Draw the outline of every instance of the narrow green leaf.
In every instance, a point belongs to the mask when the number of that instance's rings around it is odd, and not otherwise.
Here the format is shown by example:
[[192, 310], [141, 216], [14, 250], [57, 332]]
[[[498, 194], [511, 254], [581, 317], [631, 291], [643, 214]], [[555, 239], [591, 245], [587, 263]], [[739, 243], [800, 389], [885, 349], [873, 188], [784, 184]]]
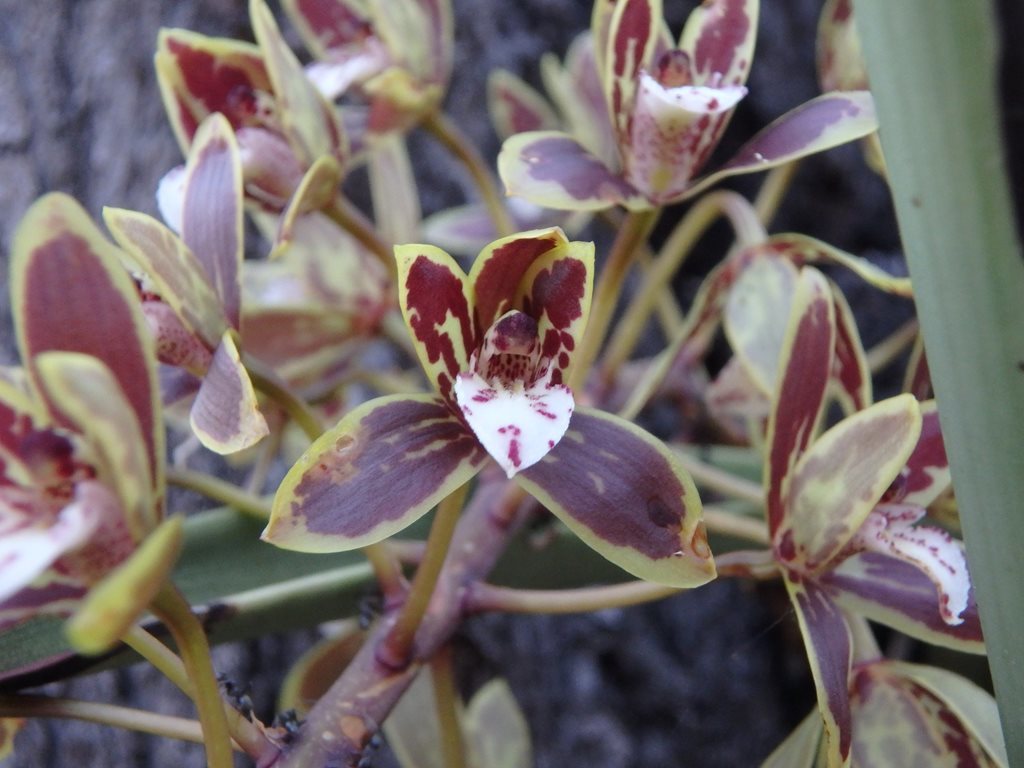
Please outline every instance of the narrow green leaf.
[[978, 0], [943, 4], [940, 11], [931, 0], [858, 0], [856, 7], [858, 28], [879, 113], [883, 146], [938, 403], [998, 700], [1012, 765], [1024, 766], [1024, 668], [1020, 660], [1020, 639], [1024, 634], [1024, 614], [1019, 607], [1024, 588], [1024, 565], [1020, 557], [1020, 542], [1024, 540], [1024, 451], [1024, 311], [1024, 256], [1015, 228], [999, 126], [997, 3]]

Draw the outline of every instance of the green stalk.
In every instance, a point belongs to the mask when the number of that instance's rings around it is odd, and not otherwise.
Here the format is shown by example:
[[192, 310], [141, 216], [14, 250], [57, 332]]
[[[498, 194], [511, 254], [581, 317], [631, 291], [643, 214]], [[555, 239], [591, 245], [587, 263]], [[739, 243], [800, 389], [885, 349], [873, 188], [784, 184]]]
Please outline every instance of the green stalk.
[[233, 764], [231, 753], [232, 747], [218, 684], [212, 668], [209, 645], [204, 630], [185, 599], [175, 587], [166, 585], [158, 595], [152, 606], [154, 612], [169, 629], [179, 649], [194, 690], [194, 699], [202, 725], [208, 765], [212, 768], [231, 768]]
[[1018, 552], [1024, 535], [1024, 361], [1024, 255], [1016, 235], [999, 126], [996, 3], [977, 0], [937, 3], [933, 0], [857, 0], [856, 13], [880, 120], [882, 141], [940, 413], [1011, 766], [1024, 766], [1024, 666], [1019, 641], [1024, 632], [1024, 565]]
[[459, 710], [461, 704], [455, 682], [452, 647], [447, 644], [436, 652], [429, 663], [434, 693], [435, 707], [440, 727], [443, 764], [448, 768], [467, 768], [466, 756]]
[[467, 487], [464, 485], [443, 500], [438, 506], [428, 539], [423, 560], [416, 572], [407, 599], [392, 628], [381, 642], [378, 654], [388, 663], [397, 669], [408, 663], [416, 633], [433, 596], [436, 583], [448, 553], [449, 546], [466, 497]]
[[344, 196], [339, 194], [334, 200], [321, 211], [360, 243], [367, 250], [375, 255], [388, 270], [390, 275], [395, 276], [396, 272], [396, 266], [391, 245], [385, 242], [370, 220]]
[[311, 441], [316, 440], [323, 432], [323, 426], [318, 417], [304, 400], [291, 390], [288, 384], [273, 370], [258, 360], [243, 353], [242, 362], [252, 381], [254, 387], [280, 405], [308, 436]]
[[247, 492], [235, 485], [214, 476], [193, 470], [168, 467], [166, 471], [167, 482], [178, 487], [188, 489], [266, 522], [270, 516], [270, 502]]
[[580, 389], [588, 376], [608, 332], [624, 283], [625, 278], [637, 252], [644, 245], [660, 214], [660, 208], [628, 213], [624, 218], [609, 255], [601, 271], [594, 290], [588, 327], [578, 351], [572, 374], [571, 388]]
[[38, 717], [71, 719], [88, 722], [196, 743], [204, 743], [203, 733], [199, 723], [189, 719], [104, 703], [34, 695], [18, 695], [0, 694], [0, 717]]
[[515, 233], [515, 228], [504, 202], [504, 197], [498, 188], [496, 180], [487, 165], [471, 143], [445, 114], [439, 110], [435, 110], [426, 117], [421, 125], [466, 168], [480, 193], [499, 237], [503, 237]]

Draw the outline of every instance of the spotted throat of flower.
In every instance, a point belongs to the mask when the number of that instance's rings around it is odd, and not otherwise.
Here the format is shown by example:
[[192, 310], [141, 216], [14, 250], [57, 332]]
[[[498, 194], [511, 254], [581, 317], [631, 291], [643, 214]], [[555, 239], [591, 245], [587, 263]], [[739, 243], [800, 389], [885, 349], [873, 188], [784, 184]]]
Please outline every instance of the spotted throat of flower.
[[552, 361], [542, 357], [537, 322], [522, 311], [512, 310], [498, 318], [485, 334], [482, 347], [471, 355], [469, 370], [458, 374], [454, 388], [455, 399], [466, 421], [484, 447], [510, 478], [540, 460], [555, 447], [568, 428], [574, 405], [573, 393], [566, 386], [552, 383]]

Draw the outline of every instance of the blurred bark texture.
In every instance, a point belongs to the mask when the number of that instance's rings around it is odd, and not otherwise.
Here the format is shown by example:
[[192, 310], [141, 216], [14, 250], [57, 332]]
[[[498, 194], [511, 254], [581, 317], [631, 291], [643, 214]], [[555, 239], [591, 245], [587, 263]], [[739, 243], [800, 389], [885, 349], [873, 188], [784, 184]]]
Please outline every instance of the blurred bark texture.
[[[496, 674], [507, 677], [530, 719], [538, 767], [597, 766], [604, 768], [669, 768], [756, 765], [813, 704], [795, 622], [774, 590], [724, 582], [649, 607], [570, 618], [481, 617], [468, 622], [457, 645], [467, 687], [474, 687]], [[151, 65], [158, 27], [183, 26], [208, 34], [250, 38], [244, 0], [0, 0], [0, 246], [6, 283], [6, 259], [15, 224], [34, 197], [51, 190], [67, 190], [97, 216], [105, 204], [153, 212], [156, 181], [181, 157], [165, 120]], [[501, 65], [537, 82], [537, 60], [547, 49], [563, 53], [571, 37], [589, 22], [590, 0], [455, 0], [458, 49], [455, 80], [446, 105], [456, 121], [487, 155], [493, 158], [499, 146], [484, 112], [486, 71]], [[894, 231], [883, 184], [865, 171], [857, 148], [846, 148], [806, 162], [776, 228], [800, 229], [852, 250], [877, 254], [889, 269], [899, 269]], [[730, 130], [724, 152], [786, 110], [815, 95], [813, 49], [818, 0], [765, 0], [750, 94]], [[204, 763], [200, 748], [77, 722], [31, 722], [17, 739], [17, 754], [4, 768], [110, 767], [193, 768]], [[259, 716], [272, 717], [275, 687], [289, 664], [315, 637], [308, 631], [217, 649], [216, 668], [250, 689]], [[181, 696], [152, 670], [139, 666], [49, 687], [48, 692], [192, 716]], [[427, 213], [460, 201], [470, 185], [429, 140], [414, 136], [413, 145]], [[6, 289], [0, 292], [2, 363], [15, 361]], [[694, 1], [667, 1], [669, 20], [677, 31]], [[373, 764], [394, 765], [385, 746]], [[691, 292], [695, 276], [683, 276], [679, 287]], [[866, 342], [879, 335], [868, 328]]]

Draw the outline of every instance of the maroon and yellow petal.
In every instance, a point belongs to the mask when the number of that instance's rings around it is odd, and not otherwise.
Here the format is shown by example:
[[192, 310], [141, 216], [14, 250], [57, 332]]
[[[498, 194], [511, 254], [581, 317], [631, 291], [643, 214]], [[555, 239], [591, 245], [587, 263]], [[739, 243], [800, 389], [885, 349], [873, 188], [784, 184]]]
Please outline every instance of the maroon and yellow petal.
[[205, 119], [195, 135], [186, 166], [182, 220], [182, 240], [202, 266], [210, 283], [218, 297], [225, 316], [233, 328], [238, 328], [241, 304], [239, 271], [244, 254], [242, 169], [237, 143], [231, 126], [222, 114], [214, 114]]
[[820, 420], [832, 367], [835, 331], [833, 303], [826, 279], [814, 269], [803, 269], [798, 282], [781, 356], [779, 380], [775, 384], [774, 406], [768, 424], [766, 440], [768, 452], [764, 475], [767, 494], [766, 502], [769, 528], [774, 536], [784, 520], [793, 468], [814, 437]]
[[853, 313], [842, 292], [836, 284], [832, 285], [836, 324], [836, 343], [833, 367], [834, 393], [847, 414], [866, 409], [873, 401], [871, 374], [864, 349]]
[[615, 6], [610, 18], [602, 73], [606, 99], [611, 120], [619, 137], [620, 144], [624, 144], [631, 133], [631, 124], [638, 79], [642, 71], [649, 70], [658, 39], [658, 34], [662, 21], [662, 0], [620, 0]]
[[694, 587], [714, 579], [715, 569], [702, 518], [702, 505], [693, 482], [670, 451], [660, 441], [626, 420], [589, 408], [576, 409], [564, 438], [539, 462], [516, 475], [517, 482], [563, 521], [572, 531], [604, 557], [640, 578], [677, 587]]
[[146, 448], [146, 457], [152, 472], [154, 491], [159, 498], [162, 489], [164, 442], [153, 343], [138, 305], [138, 293], [122, 266], [122, 254], [104, 238], [78, 203], [66, 195], [55, 193], [43, 197], [30, 208], [16, 232], [11, 259], [11, 292], [19, 349], [33, 379], [39, 380], [32, 359], [46, 351], [79, 352], [99, 359], [113, 374], [137, 419]]
[[157, 220], [145, 214], [125, 209], [105, 208], [103, 212], [104, 220], [114, 237], [133, 262], [152, 284], [153, 289], [181, 320], [185, 328], [197, 336], [212, 350], [229, 324], [218, 296], [207, 278], [205, 268], [179, 237]]
[[263, 534], [263, 539], [281, 548], [312, 552], [328, 552], [349, 550], [377, 542], [405, 528], [470, 479], [482, 468], [487, 455], [470, 431], [452, 413], [447, 404], [435, 396], [387, 396], [359, 406], [313, 443], [287, 474], [277, 491], [269, 524]]
[[961, 768], [992, 768], [1007, 764], [996, 703], [990, 694], [966, 680], [945, 670], [900, 662], [881, 661], [862, 666], [855, 670], [851, 686], [854, 734], [852, 752], [854, 764], [861, 766], [891, 765], [918, 766], [942, 764], [944, 757]]
[[436, 247], [425, 245], [401, 245], [395, 247], [398, 277], [399, 302], [421, 364], [427, 375], [444, 399], [454, 404], [451, 393], [456, 376], [469, 368], [469, 358], [478, 341], [472, 313], [472, 300], [465, 274], [451, 256]]
[[904, 503], [927, 507], [951, 485], [951, 473], [942, 435], [938, 408], [935, 400], [929, 400], [920, 404], [922, 419], [922, 429], [917, 443], [898, 481], [897, 498]]
[[251, 123], [258, 92], [271, 93], [271, 82], [258, 47], [248, 43], [231, 39], [209, 37], [183, 29], [164, 29], [160, 32], [155, 62], [158, 82], [171, 125], [182, 149], [186, 153], [201, 122], [209, 115], [216, 112], [224, 114], [235, 129]]
[[217, 453], [231, 454], [252, 446], [270, 433], [267, 423], [259, 409], [255, 389], [243, 364], [232, 332], [227, 330], [215, 352], [210, 366], [203, 379], [190, 413], [190, 423], [193, 431], [204, 446]]
[[727, 177], [766, 170], [864, 137], [874, 132], [878, 126], [872, 99], [868, 92], [852, 91], [822, 95], [805, 103], [780, 117], [749, 140], [727, 164], [687, 190], [684, 197], [692, 197]]
[[318, 58], [324, 58], [331, 49], [361, 42], [370, 31], [370, 23], [363, 12], [364, 3], [347, 0], [282, 0], [282, 6], [292, 23], [298, 30], [306, 47]]
[[553, 227], [515, 234], [491, 242], [479, 254], [473, 264], [468, 276], [474, 310], [474, 320], [477, 333], [481, 335], [500, 317], [510, 310], [519, 308], [520, 293], [528, 272], [538, 260], [547, 255], [558, 252], [570, 243], [561, 229]]
[[746, 82], [754, 52], [758, 24], [759, 0], [708, 0], [694, 9], [687, 21], [678, 46], [689, 55], [695, 85], [705, 85], [720, 76], [722, 85], [741, 85]]
[[250, 0], [250, 17], [256, 39], [262, 52], [275, 97], [283, 130], [298, 157], [310, 163], [325, 155], [344, 163], [348, 152], [343, 129], [335, 111], [306, 76], [302, 66], [283, 38], [275, 20], [264, 0]]
[[512, 136], [504, 142], [498, 160], [498, 171], [508, 195], [522, 197], [534, 204], [559, 210], [597, 211], [620, 205], [636, 210], [650, 208], [651, 204], [629, 183], [570, 135], [556, 131], [535, 131]]
[[487, 92], [489, 112], [492, 123], [499, 138], [503, 140], [513, 135], [527, 131], [552, 130], [560, 128], [560, 121], [545, 98], [531, 86], [514, 74], [504, 69], [496, 69], [490, 73], [487, 83]]
[[550, 360], [552, 384], [560, 384], [568, 380], [575, 352], [582, 340], [589, 316], [593, 289], [594, 257], [594, 243], [571, 241], [543, 255], [534, 262], [523, 277], [516, 304], [537, 321], [541, 360]]
[[783, 521], [774, 532], [774, 546], [783, 560], [803, 570], [815, 571], [829, 567], [835, 557], [844, 550], [905, 464], [917, 442], [922, 422], [917, 401], [908, 395], [901, 395], [880, 402], [841, 421], [818, 439], [801, 458], [790, 475], [787, 506]]
[[36, 361], [39, 382], [48, 399], [60, 403], [62, 413], [72, 424], [76, 432], [84, 436], [95, 456], [99, 480], [116, 493], [133, 539], [139, 541], [158, 524], [160, 516], [160, 500], [153, 495], [154, 480], [145, 459], [145, 445], [138, 425], [120, 387], [110, 371], [102, 362], [90, 356], [71, 352], [48, 352], [39, 355]]
[[852, 646], [850, 632], [841, 610], [822, 587], [810, 580], [795, 580], [787, 576], [785, 580], [799, 623], [815, 685], [819, 710], [824, 726], [829, 766], [845, 766], [849, 763], [852, 735], [852, 725], [848, 686], [852, 657]]

